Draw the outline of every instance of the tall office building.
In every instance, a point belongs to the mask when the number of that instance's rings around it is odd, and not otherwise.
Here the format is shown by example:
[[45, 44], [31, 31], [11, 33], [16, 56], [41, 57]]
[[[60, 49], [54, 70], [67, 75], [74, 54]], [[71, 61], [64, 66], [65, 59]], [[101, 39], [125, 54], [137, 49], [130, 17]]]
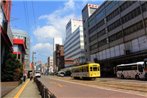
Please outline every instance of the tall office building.
[[104, 3], [95, 10], [93, 14], [89, 15], [90, 14], [88, 10], [86, 9], [89, 9], [89, 4], [88, 4], [84, 7], [82, 11], [83, 25], [84, 30], [85, 44], [86, 58], [91, 61], [99, 62], [101, 65], [101, 67], [107, 67], [104, 69], [109, 69], [106, 71], [112, 70], [114, 66], [118, 65], [116, 64], [135, 62], [139, 61], [143, 61], [143, 59], [147, 57], [147, 1], [105, 1]]
[[[16, 29], [14, 29], [12, 30], [13, 34], [13, 40], [17, 40], [18, 44], [19, 44], [20, 41], [24, 42], [26, 45], [25, 51], [26, 53], [24, 57], [25, 69], [26, 71], [31, 70], [30, 67], [30, 38], [27, 32], [26, 32], [22, 30]], [[13, 45], [13, 49], [17, 51], [18, 50], [19, 52], [20, 49], [15, 45]]]
[[84, 42], [85, 56], [86, 61], [90, 61], [88, 57], [89, 57], [90, 53], [89, 52], [89, 47], [88, 42], [89, 44], [89, 37], [88, 39], [89, 33], [88, 35], [89, 30], [88, 32], [88, 26], [91, 25], [90, 23], [88, 24], [89, 19], [88, 18], [95, 12], [98, 7], [98, 5], [90, 4], [88, 4], [83, 8], [82, 12], [83, 26], [84, 38]]
[[[75, 63], [83, 63], [85, 59], [84, 58], [84, 41], [83, 32], [82, 21], [80, 20], [73, 20], [73, 19], [69, 21], [66, 26], [66, 36], [64, 44], [64, 49], [65, 59], [73, 59]], [[69, 66], [71, 65], [66, 65], [66, 67]]]

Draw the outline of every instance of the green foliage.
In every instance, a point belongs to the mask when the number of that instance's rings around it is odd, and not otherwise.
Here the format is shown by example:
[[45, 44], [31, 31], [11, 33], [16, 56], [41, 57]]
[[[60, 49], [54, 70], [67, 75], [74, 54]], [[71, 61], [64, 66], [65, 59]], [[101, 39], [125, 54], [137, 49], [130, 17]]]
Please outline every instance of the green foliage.
[[2, 74], [1, 79], [2, 77], [2, 81], [19, 81], [20, 79], [23, 75], [23, 65], [17, 60], [15, 55], [11, 53], [10, 52], [7, 56], [7, 57], [2, 69], [2, 73], [0, 74]]

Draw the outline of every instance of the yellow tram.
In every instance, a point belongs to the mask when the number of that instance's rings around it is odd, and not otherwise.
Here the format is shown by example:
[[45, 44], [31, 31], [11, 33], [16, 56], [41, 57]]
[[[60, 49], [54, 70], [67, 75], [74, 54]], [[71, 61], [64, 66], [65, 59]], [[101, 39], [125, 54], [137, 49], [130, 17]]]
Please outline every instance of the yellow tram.
[[75, 78], [79, 78], [84, 79], [85, 78], [94, 80], [95, 79], [98, 77], [100, 77], [100, 64], [96, 63], [89, 63], [87, 64], [86, 64], [74, 67], [71, 68], [71, 77]]

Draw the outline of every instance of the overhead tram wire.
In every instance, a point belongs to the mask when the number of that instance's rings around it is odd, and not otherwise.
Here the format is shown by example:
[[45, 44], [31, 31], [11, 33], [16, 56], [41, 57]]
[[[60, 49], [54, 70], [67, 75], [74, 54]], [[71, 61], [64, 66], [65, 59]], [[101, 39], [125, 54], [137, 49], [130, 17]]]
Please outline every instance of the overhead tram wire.
[[34, 20], [34, 24], [36, 29], [37, 29], [37, 24], [35, 12], [33, 0], [32, 2], [32, 8]]
[[28, 2], [24, 1], [24, 7], [26, 20], [26, 26], [29, 33], [29, 27], [30, 29], [29, 24], [29, 19], [28, 10], [27, 3]]

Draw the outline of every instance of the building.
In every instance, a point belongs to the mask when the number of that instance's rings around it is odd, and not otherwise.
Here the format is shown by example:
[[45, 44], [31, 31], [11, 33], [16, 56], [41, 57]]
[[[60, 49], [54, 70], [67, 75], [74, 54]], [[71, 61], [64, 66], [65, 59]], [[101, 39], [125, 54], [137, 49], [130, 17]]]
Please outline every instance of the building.
[[12, 34], [10, 26], [10, 20], [11, 6], [11, 2], [13, 1], [9, 0], [3, 0], [5, 1], [0, 1], [0, 27], [1, 41], [0, 40], [1, 46], [1, 62], [0, 60], [2, 69], [6, 60], [5, 59], [10, 52], [11, 54], [13, 50], [12, 45], [13, 45]]
[[[13, 46], [13, 48], [14, 52], [12, 53], [17, 54], [19, 55], [17, 56], [21, 55], [19, 56], [24, 55], [24, 61], [23, 61], [25, 66], [25, 70], [27, 71], [31, 70], [30, 65], [30, 38], [27, 32], [26, 32], [22, 30], [16, 29], [12, 29], [13, 35], [13, 41], [15, 42]], [[19, 60], [21, 58], [20, 56]], [[24, 49], [23, 51], [21, 50]], [[24, 53], [25, 51], [25, 55]]]
[[74, 61], [75, 60], [70, 58], [68, 59], [64, 58], [65, 67], [69, 67], [75, 64]]
[[25, 52], [26, 47], [26, 44], [24, 39], [13, 38], [13, 54], [15, 54], [17, 59], [21, 62], [19, 63], [25, 64], [25, 60], [24, 62], [25, 59], [26, 50]]
[[48, 70], [49, 74], [52, 74], [53, 72], [53, 57], [49, 56], [51, 57], [48, 57]]
[[[111, 73], [113, 69], [117, 64], [135, 62], [139, 61], [143, 61], [143, 59], [147, 57], [147, 6], [147, 2], [145, 1], [105, 1], [102, 5], [97, 8], [95, 8], [95, 11], [91, 14], [89, 10], [94, 8], [88, 4], [84, 7], [82, 11], [83, 25], [84, 32], [85, 44], [86, 59], [90, 61], [94, 61], [100, 63], [103, 70], [101, 71], [110, 72], [111, 70]], [[103, 72], [101, 73], [104, 74]]]
[[57, 71], [56, 60], [56, 51], [55, 53], [56, 49], [56, 44], [62, 45], [62, 38], [60, 37], [55, 37], [53, 40], [53, 69], [55, 73]]
[[89, 24], [88, 19], [96, 10], [98, 7], [98, 5], [90, 4], [88, 4], [83, 8], [82, 13], [83, 26], [84, 38], [84, 45], [86, 61], [90, 61], [89, 57], [90, 55], [89, 50], [90, 52], [89, 47], [89, 38], [88, 35], [89, 37], [88, 31], [89, 33], [88, 28], [88, 26], [92, 24]]
[[56, 44], [56, 49], [55, 53], [56, 57], [56, 62], [55, 64], [56, 66], [58, 72], [59, 70], [64, 68], [64, 49], [63, 45]]
[[53, 57], [49, 56], [51, 57], [48, 57], [48, 66], [53, 66]]
[[55, 37], [53, 40], [53, 51], [56, 51], [56, 44], [62, 45], [63, 43], [62, 42], [62, 38], [60, 37]]
[[[66, 36], [64, 44], [64, 49], [65, 59], [68, 59], [66, 60], [71, 59], [69, 60], [73, 59], [75, 64], [77, 63], [81, 63], [85, 62], [84, 51], [84, 41], [83, 32], [82, 21], [80, 20], [75, 20], [73, 19], [69, 21], [66, 26]], [[71, 65], [68, 65], [65, 67], [69, 66]]]

